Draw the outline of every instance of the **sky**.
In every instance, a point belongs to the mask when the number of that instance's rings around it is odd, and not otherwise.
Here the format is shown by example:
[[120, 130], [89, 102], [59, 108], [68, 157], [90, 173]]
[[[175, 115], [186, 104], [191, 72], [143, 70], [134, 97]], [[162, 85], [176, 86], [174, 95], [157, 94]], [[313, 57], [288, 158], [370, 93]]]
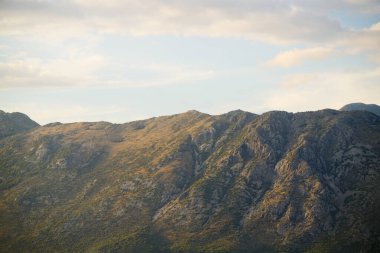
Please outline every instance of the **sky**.
[[9, 112], [19, 111], [27, 114], [41, 125], [52, 122], [98, 121], [102, 120], [119, 123], [194, 110], [210, 114], [219, 114], [238, 109], [258, 113], [274, 110], [284, 110], [293, 112], [317, 110], [327, 108], [338, 109], [347, 103], [359, 102], [380, 104], [380, 0], [374, 0], [217, 0], [66, 0], [0, 0], [0, 109]]

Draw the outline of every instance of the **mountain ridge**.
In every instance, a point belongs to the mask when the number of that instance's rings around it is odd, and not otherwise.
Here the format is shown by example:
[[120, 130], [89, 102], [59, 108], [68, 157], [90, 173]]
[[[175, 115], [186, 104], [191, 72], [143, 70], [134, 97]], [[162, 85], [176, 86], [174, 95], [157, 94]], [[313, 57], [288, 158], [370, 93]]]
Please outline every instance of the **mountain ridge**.
[[97, 122], [58, 124], [43, 126], [0, 140], [0, 225], [0, 252], [171, 252], [341, 252], [376, 251], [379, 247], [379, 229], [377, 209], [379, 205], [380, 131], [380, 117], [370, 113], [358, 111], [344, 112], [329, 109], [314, 112], [294, 113], [274, 111], [258, 115], [240, 111], [215, 116], [191, 112], [120, 124]]

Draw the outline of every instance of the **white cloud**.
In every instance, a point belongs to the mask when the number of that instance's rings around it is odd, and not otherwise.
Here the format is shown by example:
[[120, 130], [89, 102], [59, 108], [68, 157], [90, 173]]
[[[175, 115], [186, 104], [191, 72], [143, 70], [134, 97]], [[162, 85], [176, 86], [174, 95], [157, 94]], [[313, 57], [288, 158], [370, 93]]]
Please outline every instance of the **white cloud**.
[[46, 60], [39, 58], [11, 59], [0, 64], [0, 88], [36, 87], [52, 87], [59, 86], [82, 85], [88, 85], [95, 81], [94, 78], [96, 71], [103, 67], [105, 63], [103, 58], [98, 55], [94, 55], [90, 56], [77, 58], [50, 59]]
[[370, 27], [359, 30], [353, 30], [348, 33], [340, 39], [337, 43], [338, 44], [347, 46], [347, 47], [355, 49], [357, 51], [369, 50], [378, 49], [380, 48], [380, 22], [379, 22], [370, 26]]
[[323, 47], [318, 47], [314, 48], [300, 49], [296, 49], [289, 51], [283, 52], [277, 55], [266, 63], [267, 66], [276, 67], [289, 67], [297, 65], [309, 60], [319, 60], [323, 59], [332, 55], [333, 51], [331, 48]]
[[374, 24], [368, 29], [371, 31], [380, 31], [380, 22]]
[[[211, 69], [205, 69], [182, 65], [153, 64], [139, 65], [127, 65], [119, 66], [116, 64], [100, 55], [78, 55], [74, 53], [72, 58], [61, 58], [47, 59], [35, 58], [13, 59], [0, 63], [0, 88], [5, 89], [46, 87], [44, 88], [66, 87], [113, 88], [127, 87], [132, 88], [151, 87], [177, 85], [191, 83], [214, 78], [217, 73]], [[142, 72], [144, 76], [137, 79], [129, 77], [127, 72]], [[103, 73], [108, 73], [112, 71], [113, 75], [102, 76]]]
[[79, 36], [84, 33], [121, 33], [137, 35], [167, 34], [174, 35], [229, 36], [263, 40], [279, 43], [295, 41], [322, 41], [333, 38], [343, 30], [337, 22], [328, 17], [328, 9], [324, 9], [319, 5], [308, 6], [301, 1], [246, 1], [242, 0], [233, 2], [225, 1], [166, 1], [162, 0], [156, 1], [143, 0], [139, 1], [88, 1], [82, 0], [64, 1], [13, 1], [7, 0], [2, 3], [0, 24], [2, 28], [0, 33], [4, 35], [52, 36]]
[[177, 72], [167, 72], [166, 68], [150, 70], [144, 67], [139, 70], [146, 71], [146, 76], [149, 77], [155, 76], [154, 80], [148, 79], [132, 80], [128, 79], [128, 77], [116, 79], [111, 79], [104, 81], [99, 80], [97, 83], [99, 85], [94, 85], [95, 88], [105, 86], [108, 88], [138, 88], [157, 87], [177, 85], [181, 85], [199, 83], [202, 81], [212, 79], [216, 77], [217, 73], [213, 70], [201, 69], [194, 69], [185, 67], [177, 68]]
[[328, 4], [318, 1], [291, 0], [286, 1], [268, 0], [269, 1], [253, 0], [220, 1], [206, 0], [183, 1], [149, 0], [131, 1], [113, 0], [106, 1], [94, 0], [80, 0], [58, 1], [42, 0], [38, 1], [30, 0], [2, 0], [0, 4], [0, 35], [7, 36], [23, 36], [40, 40], [60, 40], [73, 37], [90, 36], [98, 37], [108, 34], [124, 34], [136, 36], [159, 35], [201, 36], [214, 37], [234, 37], [250, 39], [279, 44], [290, 43], [305, 43], [307, 47], [315, 47], [322, 44], [334, 48], [338, 46], [347, 46], [349, 51], [362, 51], [368, 47], [372, 50], [379, 42], [379, 24], [374, 24], [370, 29], [352, 30], [345, 28], [334, 18], [329, 15], [333, 12], [339, 10], [354, 13], [380, 13], [380, 2], [376, 0], [331, 0]]
[[357, 5], [368, 4], [375, 3], [375, 0], [345, 0], [349, 3], [355, 4]]
[[[351, 12], [380, 13], [380, 2], [371, 0], [332, 0], [327, 4], [317, 1], [293, 0], [295, 1], [257, 0], [215, 1], [211, 0], [177, 1], [167, 1], [163, 0], [153, 1], [146, 0], [134, 1], [111, 0], [107, 1], [93, 0], [71, 0], [67, 1], [33, 0], [2, 0], [0, 4], [0, 35], [7, 36], [24, 36], [41, 40], [61, 40], [65, 38], [87, 36], [91, 35], [97, 37], [107, 34], [126, 34], [135, 36], [158, 35], [202, 36], [215, 37], [235, 37], [258, 40], [277, 44], [290, 43], [306, 43], [308, 47], [313, 47], [319, 50], [328, 50], [314, 47], [323, 44], [331, 47], [344, 46], [348, 47], [348, 51], [362, 51], [368, 47], [372, 50], [379, 45], [379, 24], [375, 24], [368, 29], [352, 30], [345, 28], [335, 19], [330, 17], [330, 13], [339, 10]], [[311, 50], [303, 52], [312, 54]]]
[[317, 85], [321, 78], [321, 76], [317, 74], [295, 74], [291, 75], [285, 76], [283, 81], [281, 84], [281, 88], [292, 88], [301, 87], [305, 85]]
[[378, 82], [380, 79], [380, 68], [375, 69], [340, 72], [328, 72], [316, 74], [298, 74], [286, 76], [282, 85], [272, 92], [264, 104], [268, 107], [275, 109], [294, 111], [316, 110], [326, 108], [333, 108], [338, 109], [345, 104], [359, 101], [367, 103], [373, 103], [380, 104], [380, 86]]
[[[2, 0], [0, 4], [0, 35], [10, 38], [33, 38], [48, 46], [53, 41], [62, 41], [80, 37], [97, 39], [109, 34], [124, 34], [136, 36], [159, 35], [201, 36], [214, 37], [234, 37], [258, 40], [282, 45], [288, 43], [306, 48], [282, 52], [267, 63], [271, 66], [289, 67], [311, 60], [321, 60], [333, 55], [335, 50], [349, 54], [362, 54], [369, 57], [375, 64], [379, 64], [379, 53], [380, 37], [379, 22], [367, 28], [355, 30], [345, 28], [336, 20], [329, 16], [331, 12], [338, 10], [367, 14], [380, 13], [380, 3], [376, 0], [331, 0], [328, 5], [324, 1], [286, 0], [282, 1], [274, 0], [247, 0], [225, 1], [203, 0], [184, 1], [116, 0], [73, 0], [63, 1], [41, 0]], [[138, 68], [149, 76], [154, 76], [156, 80], [145, 79], [133, 80], [121, 70], [111, 77], [103, 78], [100, 74], [114, 68], [120, 68], [98, 54], [72, 52], [64, 46], [63, 53], [54, 59], [46, 59], [25, 55], [16, 59], [3, 59], [0, 65], [0, 88], [10, 88], [30, 86], [96, 86], [105, 85], [117, 87], [146, 87], [179, 84], [211, 79], [219, 73], [213, 69], [185, 66], [149, 69], [142, 66]], [[297, 86], [300, 80], [304, 83], [312, 81], [316, 76], [301, 75], [286, 78], [283, 85], [288, 87]], [[132, 66], [121, 66], [127, 69]]]

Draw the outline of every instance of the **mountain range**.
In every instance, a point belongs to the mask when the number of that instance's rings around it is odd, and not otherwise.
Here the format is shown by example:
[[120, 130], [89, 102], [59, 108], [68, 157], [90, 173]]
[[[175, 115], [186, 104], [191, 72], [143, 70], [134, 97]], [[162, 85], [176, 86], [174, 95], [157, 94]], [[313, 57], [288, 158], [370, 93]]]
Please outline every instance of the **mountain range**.
[[0, 252], [277, 252], [380, 252], [380, 116], [364, 110], [346, 108], [339, 111], [328, 109], [311, 112], [293, 113], [273, 111], [258, 115], [239, 110], [215, 116], [194, 111], [120, 124], [104, 122], [56, 123], [40, 126], [25, 115], [0, 112]]

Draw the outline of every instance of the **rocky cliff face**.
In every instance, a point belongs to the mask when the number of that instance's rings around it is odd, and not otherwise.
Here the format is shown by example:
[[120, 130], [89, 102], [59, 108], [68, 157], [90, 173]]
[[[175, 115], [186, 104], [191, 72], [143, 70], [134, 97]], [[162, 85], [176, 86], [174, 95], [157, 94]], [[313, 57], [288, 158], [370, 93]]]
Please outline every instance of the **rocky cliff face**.
[[103, 122], [46, 125], [0, 141], [0, 252], [234, 252], [372, 252], [379, 250], [380, 166], [380, 117], [366, 112], [342, 112], [331, 110], [304, 113], [270, 112], [259, 116], [238, 110], [216, 117], [194, 111], [119, 125]]

